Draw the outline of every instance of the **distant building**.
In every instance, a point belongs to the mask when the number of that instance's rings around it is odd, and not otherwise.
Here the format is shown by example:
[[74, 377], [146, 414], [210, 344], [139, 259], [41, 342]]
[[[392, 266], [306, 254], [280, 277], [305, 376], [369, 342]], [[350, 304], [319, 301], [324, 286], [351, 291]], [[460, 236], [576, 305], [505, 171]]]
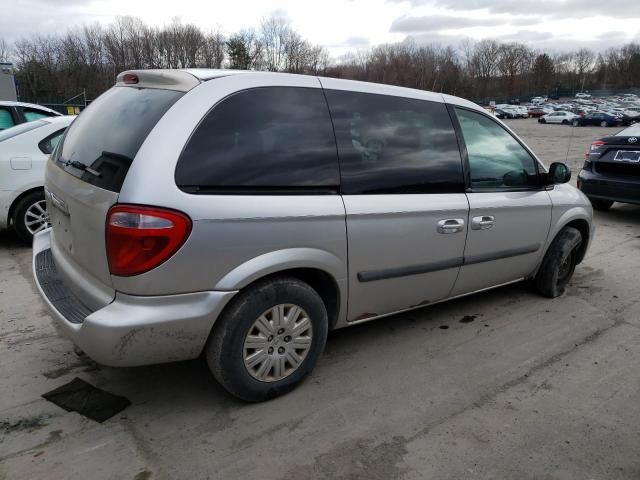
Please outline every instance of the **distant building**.
[[0, 100], [11, 101], [17, 101], [17, 94], [15, 81], [14, 74], [13, 63], [0, 62]]

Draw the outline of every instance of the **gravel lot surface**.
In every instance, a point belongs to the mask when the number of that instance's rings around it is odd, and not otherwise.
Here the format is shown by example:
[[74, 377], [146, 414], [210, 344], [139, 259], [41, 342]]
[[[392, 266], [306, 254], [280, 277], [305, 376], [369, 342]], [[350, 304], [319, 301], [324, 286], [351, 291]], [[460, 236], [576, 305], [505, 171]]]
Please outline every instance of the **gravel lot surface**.
[[[520, 284], [331, 333], [324, 355], [312, 377], [293, 393], [268, 403], [247, 405], [230, 398], [212, 379], [203, 360], [125, 370], [103, 367], [75, 354], [71, 343], [58, 336], [34, 288], [30, 249], [20, 246], [11, 231], [0, 235], [0, 479], [332, 479], [603, 479], [640, 479], [640, 306], [637, 274], [640, 270], [640, 207], [616, 204], [609, 212], [596, 214], [597, 234], [586, 260], [579, 266], [565, 296], [552, 300], [541, 298]], [[508, 122], [547, 163], [567, 158], [576, 176], [590, 141], [613, 129], [540, 125], [534, 120], [515, 120]], [[131, 400], [132, 406], [101, 424], [62, 409], [40, 397], [76, 377]]]

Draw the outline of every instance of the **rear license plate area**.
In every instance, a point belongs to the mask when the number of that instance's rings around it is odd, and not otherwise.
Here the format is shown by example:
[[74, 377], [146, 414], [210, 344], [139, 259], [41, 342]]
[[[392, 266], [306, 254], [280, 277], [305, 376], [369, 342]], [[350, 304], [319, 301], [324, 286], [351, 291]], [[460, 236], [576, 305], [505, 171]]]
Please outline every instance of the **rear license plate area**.
[[623, 162], [640, 163], [640, 151], [634, 151], [618, 150], [615, 155], [614, 160]]

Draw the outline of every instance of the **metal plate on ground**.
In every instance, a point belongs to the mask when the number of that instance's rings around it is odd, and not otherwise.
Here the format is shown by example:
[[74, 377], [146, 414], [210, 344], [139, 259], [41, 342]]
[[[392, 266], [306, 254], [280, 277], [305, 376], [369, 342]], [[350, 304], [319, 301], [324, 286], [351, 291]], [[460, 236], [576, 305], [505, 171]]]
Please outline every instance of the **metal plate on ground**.
[[74, 411], [97, 422], [101, 423], [105, 421], [128, 407], [131, 403], [127, 398], [110, 393], [100, 389], [90, 384], [79, 378], [75, 378], [70, 382], [49, 392], [41, 396], [68, 411]]

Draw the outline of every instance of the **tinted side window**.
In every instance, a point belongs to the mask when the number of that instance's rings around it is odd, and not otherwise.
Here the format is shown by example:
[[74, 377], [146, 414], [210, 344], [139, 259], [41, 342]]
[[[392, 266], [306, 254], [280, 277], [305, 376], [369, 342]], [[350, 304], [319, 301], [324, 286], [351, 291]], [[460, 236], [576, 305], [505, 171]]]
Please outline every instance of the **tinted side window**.
[[500, 125], [481, 114], [461, 109], [456, 109], [457, 116], [460, 124], [467, 150], [469, 162], [472, 188], [498, 188], [502, 189], [521, 188], [538, 185], [538, 179], [535, 161], [529, 153]]
[[326, 91], [334, 124], [342, 172], [342, 191], [346, 194], [421, 193], [464, 192], [461, 158], [454, 130], [445, 105], [440, 103], [390, 96], [332, 90]]
[[0, 107], [0, 130], [9, 128], [14, 126], [15, 124], [11, 111], [8, 108]]
[[28, 122], [41, 119], [50, 117], [55, 115], [55, 114], [40, 110], [24, 108], [23, 107], [22, 112], [26, 121]]
[[196, 129], [184, 150], [178, 162], [175, 175], [177, 185], [187, 191], [221, 191], [292, 190], [327, 189], [336, 191], [340, 181], [335, 141], [328, 109], [322, 90], [311, 88], [287, 87], [263, 87], [239, 92], [225, 99], [211, 110]]

